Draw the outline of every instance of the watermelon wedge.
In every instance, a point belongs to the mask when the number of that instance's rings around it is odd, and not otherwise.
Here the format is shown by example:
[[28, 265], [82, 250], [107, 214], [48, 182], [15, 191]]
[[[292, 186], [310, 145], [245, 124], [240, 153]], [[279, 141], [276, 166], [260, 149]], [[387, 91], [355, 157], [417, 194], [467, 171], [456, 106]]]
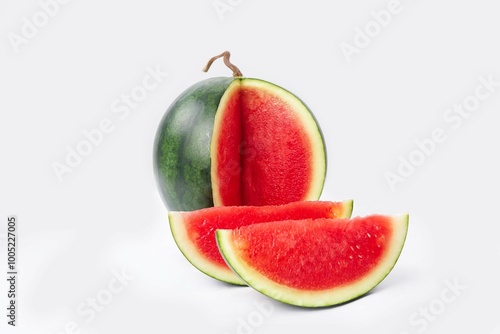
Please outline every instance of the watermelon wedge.
[[189, 87], [168, 108], [158, 127], [154, 144], [153, 165], [159, 192], [167, 208], [174, 211], [190, 211], [213, 206], [243, 206], [278, 205], [298, 201], [311, 201], [320, 199], [326, 174], [326, 150], [322, 133], [311, 111], [298, 97], [282, 87], [260, 79], [244, 77], [236, 72], [237, 77], [217, 77], [204, 80]]
[[247, 285], [240, 278], [231, 271], [220, 254], [216, 243], [215, 234], [216, 229], [232, 229], [243, 226], [278, 220], [313, 218], [323, 218], [350, 217], [353, 205], [352, 199], [341, 202], [316, 201], [306, 202], [297, 202], [276, 206], [234, 206], [214, 207], [188, 212], [180, 212], [170, 211], [168, 216], [172, 234], [177, 245], [185, 257], [198, 269], [209, 276], [222, 281], [234, 284]]
[[322, 307], [347, 302], [368, 292], [383, 280], [393, 268], [403, 248], [408, 226], [408, 215], [394, 216], [371, 215], [371, 216], [346, 219], [285, 220], [216, 231], [216, 239], [221, 253], [228, 264], [247, 284], [263, 294], [285, 303], [306, 307]]

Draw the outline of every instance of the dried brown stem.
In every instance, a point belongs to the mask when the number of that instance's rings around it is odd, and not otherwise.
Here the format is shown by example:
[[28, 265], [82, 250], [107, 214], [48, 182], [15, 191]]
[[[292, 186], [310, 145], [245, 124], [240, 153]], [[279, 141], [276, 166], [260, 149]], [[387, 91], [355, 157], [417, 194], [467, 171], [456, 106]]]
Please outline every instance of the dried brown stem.
[[211, 66], [214, 61], [222, 57], [223, 57], [224, 64], [230, 69], [233, 71], [233, 77], [242, 77], [243, 75], [237, 66], [236, 66], [230, 62], [230, 53], [229, 51], [225, 51], [219, 55], [215, 56], [211, 58], [203, 69], [204, 72], [207, 72]]

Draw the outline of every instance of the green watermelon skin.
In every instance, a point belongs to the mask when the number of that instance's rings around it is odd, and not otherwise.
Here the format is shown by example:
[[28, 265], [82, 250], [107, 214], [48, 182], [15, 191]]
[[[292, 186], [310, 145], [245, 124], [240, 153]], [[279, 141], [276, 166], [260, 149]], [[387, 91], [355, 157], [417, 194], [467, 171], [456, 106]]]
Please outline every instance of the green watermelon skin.
[[210, 148], [215, 116], [221, 97], [235, 78], [217, 77], [201, 81], [185, 90], [172, 104], [161, 121], [156, 135], [154, 147], [153, 162], [157, 184], [163, 200], [169, 210], [182, 211], [190, 211], [213, 206], [213, 199], [210, 175], [211, 171]]

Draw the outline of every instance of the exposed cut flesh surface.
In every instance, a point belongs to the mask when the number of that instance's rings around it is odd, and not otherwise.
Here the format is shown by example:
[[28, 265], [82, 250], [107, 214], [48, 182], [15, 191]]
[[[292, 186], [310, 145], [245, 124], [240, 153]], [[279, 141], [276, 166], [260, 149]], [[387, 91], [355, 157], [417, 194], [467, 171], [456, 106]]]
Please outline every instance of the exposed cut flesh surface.
[[244, 143], [241, 107], [240, 80], [235, 80], [228, 88], [225, 94], [222, 98], [215, 118], [211, 146], [211, 153], [212, 163], [211, 168], [212, 188], [214, 199], [214, 205], [239, 206], [243, 205], [242, 194], [243, 190], [242, 179], [241, 159], [240, 152], [242, 143]]
[[224, 206], [204, 209], [188, 212], [169, 212], [169, 221], [174, 238], [181, 251], [192, 264], [200, 270], [210, 276], [230, 283], [245, 284], [229, 268], [220, 254], [216, 243], [215, 234], [216, 229], [232, 229], [243, 226], [278, 220], [313, 218], [326, 218], [349, 217], [352, 211], [352, 200], [348, 200], [341, 202], [312, 201], [308, 202], [298, 202], [275, 206]]
[[295, 96], [282, 88], [261, 80], [245, 78], [233, 80], [222, 98], [215, 119], [211, 146], [212, 168], [212, 185], [215, 205], [277, 205], [291, 202], [318, 199], [321, 193], [326, 170], [326, 159], [321, 133], [312, 115], [305, 105]]
[[220, 250], [226, 261], [237, 274], [249, 285], [261, 292], [280, 301], [296, 305], [312, 307], [327, 306], [345, 302], [366, 293], [374, 287], [389, 273], [396, 262], [402, 249], [407, 232], [408, 216], [389, 216], [374, 215], [350, 219], [289, 220], [243, 227], [231, 230], [217, 230], [217, 240]]

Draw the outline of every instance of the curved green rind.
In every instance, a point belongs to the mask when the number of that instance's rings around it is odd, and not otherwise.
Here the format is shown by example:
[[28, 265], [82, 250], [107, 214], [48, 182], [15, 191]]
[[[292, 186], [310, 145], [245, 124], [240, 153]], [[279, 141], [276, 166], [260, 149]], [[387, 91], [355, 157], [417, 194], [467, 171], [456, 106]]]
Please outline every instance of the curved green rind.
[[261, 274], [249, 264], [239, 257], [235, 248], [233, 248], [231, 235], [233, 230], [216, 230], [216, 237], [217, 244], [224, 259], [230, 268], [250, 286], [259, 292], [269, 297], [284, 303], [297, 306], [314, 308], [317, 307], [326, 307], [344, 303], [352, 300], [364, 295], [382, 282], [391, 271], [395, 265], [400, 255], [404, 245], [407, 233], [409, 216], [407, 214], [399, 216], [394, 216], [392, 220], [394, 232], [388, 252], [386, 256], [377, 267], [372, 270], [361, 280], [346, 286], [335, 288], [316, 291], [309, 291], [296, 289], [287, 287], [270, 280]]
[[216, 264], [214, 264], [202, 253], [198, 249], [190, 239], [186, 232], [185, 223], [182, 218], [182, 214], [178, 212], [169, 212], [168, 216], [171, 233], [177, 246], [185, 258], [198, 270], [210, 277], [226, 283], [245, 286], [247, 285], [240, 277], [236, 275], [228, 268], [221, 268]]
[[183, 92], [172, 104], [159, 124], [154, 145], [153, 164], [158, 187], [162, 198], [168, 209], [178, 211], [189, 211], [213, 206], [213, 202], [210, 169], [210, 144], [213, 130], [215, 114], [222, 96], [234, 78], [217, 77], [204, 80], [192, 86]]
[[354, 202], [352, 199], [348, 199], [350, 200], [346, 200], [342, 201], [343, 205], [343, 209], [342, 214], [337, 218], [350, 218], [352, 214]]

